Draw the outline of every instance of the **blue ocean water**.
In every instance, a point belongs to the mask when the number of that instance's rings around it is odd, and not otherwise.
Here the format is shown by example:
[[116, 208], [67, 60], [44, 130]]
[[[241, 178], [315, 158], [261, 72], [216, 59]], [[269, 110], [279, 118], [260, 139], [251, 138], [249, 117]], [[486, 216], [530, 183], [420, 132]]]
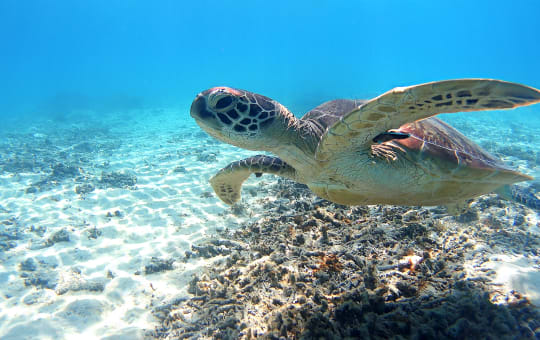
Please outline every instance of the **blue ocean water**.
[[369, 98], [394, 87], [444, 79], [474, 77], [496, 78], [540, 87], [540, 46], [538, 42], [540, 4], [533, 0], [517, 1], [510, 4], [503, 0], [435, 2], [417, 1], [218, 1], [83, 1], [7, 0], [0, 3], [0, 31], [1, 36], [0, 71], [1, 115], [9, 118], [21, 114], [34, 116], [72, 108], [89, 107], [104, 111], [122, 107], [162, 105], [187, 106], [198, 91], [217, 85], [227, 85], [265, 94], [282, 102], [298, 115], [325, 100], [338, 97]]
[[[0, 338], [71, 338], [83, 333], [86, 337], [140, 338], [143, 330], [153, 329], [150, 313], [182, 296], [194, 273], [207, 263], [193, 247], [227, 228], [238, 228], [280, 212], [283, 198], [269, 202], [267, 183], [276, 184], [268, 176], [246, 184], [243, 190], [250, 203], [231, 209], [217, 200], [207, 179], [229, 162], [243, 158], [248, 152], [215, 141], [202, 132], [189, 115], [190, 106], [197, 93], [215, 86], [231, 86], [266, 95], [285, 105], [298, 117], [324, 101], [339, 98], [371, 98], [395, 87], [456, 78], [495, 78], [540, 88], [539, 2], [535, 0], [375, 1], [278, 0], [198, 1], [132, 1], [4, 0], [0, 2], [0, 292]], [[538, 214], [524, 208], [510, 208], [488, 196], [475, 203], [480, 215], [449, 233], [456, 253], [465, 253], [459, 244], [468, 237], [486, 248], [469, 256], [479, 263], [500, 262], [481, 271], [519, 272], [511, 288], [539, 300]], [[447, 115], [443, 118], [511, 166], [528, 174], [540, 176], [540, 104], [515, 110]], [[398, 232], [418, 256], [431, 249], [414, 243], [408, 235], [422, 232], [421, 218], [431, 214], [445, 217], [439, 210], [419, 212], [398, 207], [351, 209], [359, 221], [369, 217], [377, 236], [384, 234], [384, 213], [408, 216], [421, 227]], [[402, 248], [385, 257], [384, 267], [401, 260]], [[436, 220], [431, 242], [447, 232]], [[347, 232], [363, 234], [366, 227], [348, 223]], [[486, 259], [499, 251], [511, 260]], [[447, 253], [434, 254], [433, 262], [446, 260]], [[306, 211], [282, 213], [284, 219]], [[464, 259], [455, 271], [464, 275]], [[217, 242], [218, 250], [231, 244]], [[500, 215], [491, 216], [493, 206]], [[538, 181], [530, 187], [539, 191]], [[497, 317], [507, 317], [505, 309]]]

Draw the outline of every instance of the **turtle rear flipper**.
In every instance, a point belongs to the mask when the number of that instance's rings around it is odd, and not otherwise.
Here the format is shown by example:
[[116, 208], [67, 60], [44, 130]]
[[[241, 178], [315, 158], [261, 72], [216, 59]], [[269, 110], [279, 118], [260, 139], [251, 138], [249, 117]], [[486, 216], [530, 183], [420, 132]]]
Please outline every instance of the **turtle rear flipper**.
[[217, 196], [226, 204], [231, 205], [237, 202], [241, 196], [241, 187], [244, 182], [252, 173], [259, 177], [264, 173], [269, 173], [296, 180], [296, 173], [295, 169], [280, 159], [275, 157], [271, 157], [263, 155], [258, 155], [241, 160], [233, 162], [221, 170], [209, 180]]
[[505, 185], [495, 191], [498, 194], [503, 198], [512, 201], [522, 204], [530, 208], [535, 210], [540, 211], [540, 199], [536, 196], [534, 192], [530, 187], [526, 187], [515, 185]]

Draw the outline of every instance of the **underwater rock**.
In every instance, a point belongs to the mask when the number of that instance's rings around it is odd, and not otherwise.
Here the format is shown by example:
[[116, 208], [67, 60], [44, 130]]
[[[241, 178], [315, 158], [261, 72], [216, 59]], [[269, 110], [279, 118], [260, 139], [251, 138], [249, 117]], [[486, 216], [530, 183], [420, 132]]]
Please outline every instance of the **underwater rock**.
[[470, 209], [464, 213], [454, 217], [456, 220], [457, 221], [461, 223], [469, 223], [475, 221], [477, 221], [479, 218], [478, 212], [475, 210]]
[[246, 206], [241, 203], [236, 203], [231, 207], [231, 211], [233, 215], [238, 216], [244, 216], [247, 214], [247, 210]]
[[145, 265], [144, 268], [144, 274], [151, 274], [174, 269], [173, 268], [173, 263], [176, 261], [173, 259], [161, 259], [156, 257], [152, 257], [149, 263], [150, 264]]
[[79, 173], [79, 168], [75, 166], [70, 165], [66, 165], [62, 163], [59, 163], [52, 166], [52, 172], [50, 176], [50, 179], [58, 181], [70, 178], [76, 177]]
[[186, 258], [194, 258], [198, 257], [209, 258], [214, 257], [220, 255], [229, 255], [232, 251], [226, 247], [214, 246], [216, 245], [208, 244], [206, 245], [202, 245], [200, 246], [196, 245], [192, 245], [191, 252], [186, 252]]
[[327, 316], [321, 313], [316, 313], [307, 320], [306, 327], [306, 333], [302, 334], [302, 338], [307, 339], [337, 339], [336, 335], [336, 331], [333, 324], [330, 321]]
[[34, 258], [30, 257], [19, 263], [19, 268], [21, 271], [20, 276], [23, 280], [25, 286], [33, 286], [42, 288], [55, 289], [58, 283], [58, 274], [55, 270], [58, 264], [55, 258], [40, 257]]
[[187, 171], [187, 169], [183, 166], [176, 166], [173, 170], [174, 173], [186, 173]]
[[233, 251], [238, 251], [243, 250], [247, 247], [245, 245], [239, 242], [233, 240], [221, 239], [211, 239], [200, 245], [192, 245], [191, 251], [186, 251], [185, 255], [187, 259], [201, 257], [205, 258], [209, 258], [214, 257], [220, 255], [227, 255], [232, 254]]
[[68, 229], [62, 229], [52, 234], [52, 236], [47, 240], [47, 244], [50, 246], [54, 245], [55, 243], [62, 242], [69, 242], [70, 240], [70, 233], [66, 230]]
[[88, 183], [83, 183], [85, 184], [80, 184], [75, 186], [75, 192], [78, 194], [83, 195], [94, 191], [95, 189], [95, 188], [92, 184]]
[[37, 187], [33, 186], [29, 186], [29, 187], [25, 189], [25, 193], [36, 193], [40, 190]]
[[123, 217], [123, 215], [121, 211], [117, 210], [113, 211], [115, 212], [107, 212], [106, 217], [110, 218], [115, 217], [119, 217], [119, 218]]
[[106, 283], [106, 279], [101, 278], [86, 279], [80, 276], [73, 276], [68, 280], [65, 279], [58, 283], [56, 287], [55, 291], [57, 295], [62, 295], [68, 292], [72, 291], [74, 292], [79, 291], [102, 292], [105, 288]]
[[197, 156], [197, 161], [201, 162], [212, 163], [216, 161], [217, 161], [217, 153], [213, 152], [205, 152], [198, 155]]
[[[189, 283], [188, 290], [190, 297], [164, 309], [156, 309], [154, 315], [162, 322], [156, 331], [148, 331], [147, 336], [158, 338], [239, 338], [290, 339], [326, 338], [331, 339], [354, 338], [449, 338], [471, 334], [479, 338], [532, 338], [540, 313], [522, 296], [516, 298], [515, 307], [491, 304], [488, 293], [495, 289], [481, 264], [488, 260], [483, 251], [474, 250], [473, 241], [510, 252], [531, 249], [533, 244], [540, 244], [540, 238], [512, 225], [519, 214], [497, 215], [500, 208], [490, 205], [486, 208], [476, 204], [470, 208], [481, 218], [467, 218], [460, 222], [446, 214], [444, 209], [409, 208], [385, 206], [357, 207], [348, 208], [322, 201], [314, 205], [314, 196], [280, 180], [269, 192], [288, 191], [293, 212], [284, 214], [267, 210], [264, 217], [233, 232], [223, 232], [220, 239], [194, 246], [185, 258], [223, 256], [224, 260], [212, 262], [212, 266]], [[481, 223], [494, 219], [479, 209], [488, 209], [504, 228], [498, 229]], [[465, 261], [473, 261], [476, 265], [465, 274]], [[295, 204], [303, 200], [305, 204]]]
[[426, 235], [427, 231], [427, 230], [426, 226], [418, 223], [409, 223], [398, 229], [398, 235], [400, 238], [407, 237], [413, 239], [422, 236]]
[[214, 197], [214, 193], [210, 191], [205, 191], [201, 193], [199, 197], [202, 198], [210, 198]]
[[37, 269], [37, 265], [36, 261], [32, 258], [27, 258], [27, 259], [20, 263], [19, 266], [20, 270], [25, 271], [34, 271]]
[[407, 222], [413, 221], [417, 220], [417, 211], [415, 210], [410, 210], [408, 211], [402, 215], [399, 215], [395, 217], [400, 217], [402, 221]]
[[46, 288], [54, 290], [58, 283], [58, 275], [56, 272], [45, 269], [41, 269], [30, 272], [24, 272], [20, 274], [20, 277], [24, 279], [24, 286], [33, 286], [41, 288]]
[[96, 227], [94, 227], [86, 229], [86, 234], [87, 232], [88, 239], [96, 239], [100, 236], [102, 235], [102, 231]]
[[0, 251], [6, 251], [13, 248], [17, 246], [17, 240], [23, 239], [25, 235], [16, 222], [12, 220], [6, 220], [1, 222], [0, 223]]
[[524, 224], [526, 220], [525, 221], [525, 217], [522, 214], [518, 213], [515, 217], [513, 223], [514, 226], [520, 226]]
[[31, 184], [25, 191], [27, 193], [35, 193], [46, 190], [50, 188], [54, 185], [61, 181], [72, 178], [76, 177], [80, 175], [80, 171], [79, 167], [71, 165], [66, 165], [62, 163], [58, 163], [51, 167], [52, 171], [48, 176], [42, 179], [37, 182]]
[[125, 172], [107, 172], [103, 171], [99, 182], [109, 188], [124, 188], [131, 189], [135, 186], [137, 182], [137, 178], [135, 175]]
[[46, 233], [47, 229], [45, 226], [39, 226], [31, 225], [29, 229], [28, 228], [29, 232], [33, 233], [41, 237]]

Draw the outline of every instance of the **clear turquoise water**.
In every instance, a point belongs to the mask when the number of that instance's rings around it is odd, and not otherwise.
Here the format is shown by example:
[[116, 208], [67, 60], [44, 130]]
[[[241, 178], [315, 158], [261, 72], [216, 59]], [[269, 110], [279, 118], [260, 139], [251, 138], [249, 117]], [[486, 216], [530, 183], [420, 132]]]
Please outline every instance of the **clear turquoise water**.
[[[134, 170], [139, 178], [142, 202], [120, 202], [121, 210], [142, 229], [148, 226], [146, 210], [162, 198], [160, 190], [168, 189], [168, 218], [177, 212], [186, 229], [166, 246], [154, 246], [155, 240], [140, 241], [140, 249], [114, 263], [121, 275], [133, 275], [140, 262], [160, 251], [167, 258], [188, 250], [191, 243], [199, 240], [200, 224], [213, 228], [213, 222], [224, 218], [207, 182], [211, 174], [227, 164], [236, 151], [205, 139], [188, 114], [191, 102], [197, 93], [212, 86], [226, 85], [264, 94], [281, 102], [299, 116], [326, 100], [337, 98], [372, 98], [394, 87], [446, 79], [474, 77], [502, 79], [540, 88], [540, 0], [459, 0], [448, 1], [392, 0], [356, 1], [291, 0], [184, 1], [98, 0], [0, 0], [0, 171], [3, 195], [12, 195], [0, 201], [0, 212], [4, 230], [14, 221], [25, 227], [26, 238], [13, 242], [22, 248], [0, 252], [0, 291], [5, 306], [21, 306], [33, 287], [23, 287], [20, 264], [29, 240], [40, 240], [40, 235], [28, 232], [30, 223], [50, 227], [46, 237], [76, 220], [90, 221], [107, 232], [107, 223], [100, 220], [114, 197], [106, 191], [91, 194], [87, 201], [75, 194], [73, 177], [44, 188], [42, 195], [65, 207], [60, 218], [53, 214], [44, 221], [40, 211], [42, 203], [26, 190], [51, 174], [54, 166], [61, 163], [86, 170], [88, 184], [97, 180], [103, 170]], [[540, 178], [540, 105], [509, 111], [460, 114], [443, 117], [468, 136], [518, 170]], [[59, 296], [54, 305], [36, 294], [36, 305], [0, 313], [0, 337], [19, 339], [23, 334], [64, 334], [64, 324], [56, 318], [67, 309]], [[57, 247], [65, 254], [78, 253], [78, 240]], [[101, 259], [101, 249], [82, 237], [93, 258]], [[197, 221], [205, 210], [196, 206], [200, 201], [212, 206], [208, 213], [213, 218]], [[70, 262], [50, 271], [69, 272]], [[40, 312], [51, 314], [40, 323], [35, 321]], [[175, 276], [166, 286], [182, 285]], [[112, 333], [125, 325], [115, 325], [106, 327]], [[154, 222], [162, 227], [169, 220], [165, 217]], [[140, 295], [133, 305], [144, 306]], [[219, 158], [205, 163], [202, 156]], [[124, 238], [122, 233], [102, 238]], [[85, 277], [95, 272], [85, 267]], [[183, 200], [196, 202], [186, 208]], [[49, 309], [38, 308], [44, 300]], [[89, 209], [75, 211], [71, 206]], [[76, 322], [71, 332], [78, 331]]]
[[265, 94], [282, 102], [298, 115], [325, 100], [340, 97], [370, 98], [393, 87], [451, 78], [484, 77], [503, 79], [540, 87], [540, 46], [538, 42], [540, 2], [534, 0], [512, 1], [364, 1], [257, 1], [249, 0], [227, 1], [128, 1], [6, 0], [0, 2], [0, 31], [1, 39], [0, 68], [0, 114], [7, 117], [45, 115], [73, 109], [89, 108], [103, 113], [140, 106], [178, 106], [187, 114], [191, 100], [201, 90], [217, 85], [227, 85]]

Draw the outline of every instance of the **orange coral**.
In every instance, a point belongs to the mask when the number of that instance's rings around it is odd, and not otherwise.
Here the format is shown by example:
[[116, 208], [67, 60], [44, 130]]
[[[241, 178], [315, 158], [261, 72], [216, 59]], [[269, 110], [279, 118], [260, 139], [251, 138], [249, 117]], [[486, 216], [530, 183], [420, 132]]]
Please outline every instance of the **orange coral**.
[[315, 273], [319, 271], [332, 272], [338, 272], [342, 270], [343, 266], [338, 257], [334, 254], [328, 254], [330, 255], [323, 254], [321, 260], [318, 265], [318, 268], [314, 270], [314, 274]]

